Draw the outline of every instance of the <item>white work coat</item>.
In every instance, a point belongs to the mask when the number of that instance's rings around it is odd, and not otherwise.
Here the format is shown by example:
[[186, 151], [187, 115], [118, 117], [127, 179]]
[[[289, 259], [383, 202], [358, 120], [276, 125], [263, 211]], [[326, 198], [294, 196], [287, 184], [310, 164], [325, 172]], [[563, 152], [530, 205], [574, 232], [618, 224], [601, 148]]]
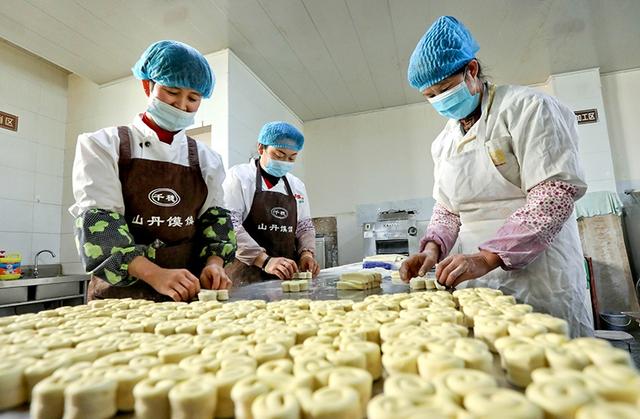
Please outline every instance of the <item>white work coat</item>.
[[[573, 112], [554, 98], [525, 87], [485, 85], [482, 103], [482, 118], [465, 134], [456, 120], [450, 120], [431, 146], [435, 167], [434, 198], [452, 212], [460, 216], [461, 225], [456, 250], [461, 253], [476, 253], [481, 243], [495, 236], [497, 231], [514, 211], [525, 205], [528, 191], [543, 181], [560, 180], [579, 187], [578, 199], [587, 190], [578, 156], [578, 138], [576, 118]], [[575, 218], [570, 217], [549, 247], [532, 262], [522, 269], [507, 271], [499, 268], [479, 279], [464, 282], [459, 287], [491, 287], [515, 296], [520, 302], [532, 305], [536, 311], [545, 312], [567, 320], [573, 336], [593, 334], [591, 308], [584, 266], [584, 260]]]

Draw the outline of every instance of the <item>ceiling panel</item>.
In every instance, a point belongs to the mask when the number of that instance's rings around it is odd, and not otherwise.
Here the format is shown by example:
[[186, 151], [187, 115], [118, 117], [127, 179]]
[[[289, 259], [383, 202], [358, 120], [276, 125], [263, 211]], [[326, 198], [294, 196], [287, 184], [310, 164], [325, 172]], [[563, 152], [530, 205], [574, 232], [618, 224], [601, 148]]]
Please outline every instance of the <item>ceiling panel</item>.
[[131, 67], [140, 54], [150, 43], [160, 39], [176, 39], [189, 43], [206, 54], [228, 47], [303, 120], [308, 120], [417, 102], [424, 99], [406, 83], [406, 71], [409, 57], [418, 40], [436, 17], [445, 14], [455, 15], [469, 27], [481, 45], [479, 55], [489, 75], [498, 83], [530, 84], [544, 82], [550, 74], [592, 67], [608, 72], [640, 67], [640, 0], [447, 0], [36, 0], [2, 0], [0, 4], [0, 37], [66, 69], [101, 84], [129, 75]]

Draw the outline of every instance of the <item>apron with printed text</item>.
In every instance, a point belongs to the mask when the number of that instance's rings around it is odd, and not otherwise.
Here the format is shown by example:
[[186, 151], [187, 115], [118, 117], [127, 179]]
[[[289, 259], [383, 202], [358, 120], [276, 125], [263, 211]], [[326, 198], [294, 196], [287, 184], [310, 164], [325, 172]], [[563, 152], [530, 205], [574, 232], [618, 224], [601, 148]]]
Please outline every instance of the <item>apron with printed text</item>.
[[[186, 268], [198, 278], [201, 271], [196, 245], [196, 222], [198, 214], [206, 199], [208, 190], [201, 173], [196, 141], [187, 136], [188, 154], [188, 166], [166, 162], [135, 158], [131, 158], [131, 133], [128, 127], [118, 127], [118, 135], [120, 139], [119, 173], [125, 209], [125, 217], [136, 244], [143, 244], [151, 246], [155, 249], [155, 257], [151, 261], [163, 268], [173, 269]], [[88, 299], [105, 298], [139, 298], [157, 301], [171, 301], [169, 297], [159, 293], [141, 279], [127, 287], [116, 287], [97, 277], [92, 277], [88, 290]], [[140, 143], [141, 147], [150, 145]]]

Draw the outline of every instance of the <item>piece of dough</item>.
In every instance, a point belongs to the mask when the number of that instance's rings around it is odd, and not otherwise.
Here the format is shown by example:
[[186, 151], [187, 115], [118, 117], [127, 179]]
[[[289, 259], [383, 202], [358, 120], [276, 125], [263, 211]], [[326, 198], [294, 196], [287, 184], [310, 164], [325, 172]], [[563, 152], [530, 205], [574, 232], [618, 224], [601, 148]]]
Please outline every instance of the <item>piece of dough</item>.
[[69, 366], [72, 364], [72, 359], [65, 357], [43, 360], [39, 360], [28, 366], [24, 370], [24, 376], [26, 384], [26, 395], [28, 400], [30, 400], [31, 394], [33, 389], [37, 383], [53, 374], [57, 369]]
[[260, 365], [268, 361], [279, 359], [286, 358], [287, 354], [287, 350], [282, 344], [276, 343], [260, 343], [255, 346], [251, 351], [251, 356], [256, 359], [259, 365]]
[[25, 362], [15, 362], [8, 360], [0, 361], [0, 410], [15, 407], [20, 405], [27, 401], [27, 396], [24, 375], [24, 371], [26, 367]]
[[65, 401], [64, 406], [64, 419], [102, 419], [110, 418], [117, 413], [116, 395], [117, 389], [117, 384], [115, 380], [104, 377], [96, 376], [85, 376], [73, 382], [67, 386], [64, 392]]
[[133, 394], [135, 402], [134, 404], [136, 415], [136, 419], [170, 419], [171, 410], [168, 395], [170, 390], [176, 385], [176, 381], [163, 378], [146, 378], [136, 384], [133, 390]]
[[328, 376], [325, 374], [321, 374], [322, 372], [333, 368], [333, 365], [325, 359], [311, 358], [305, 358], [301, 357], [294, 360], [294, 375], [306, 382], [312, 381], [312, 389], [318, 389], [327, 385], [328, 384], [325, 380]]
[[275, 390], [268, 393], [259, 395], [252, 404], [251, 410], [254, 419], [300, 419], [300, 407], [296, 397], [292, 394], [279, 390]]
[[387, 394], [380, 394], [371, 399], [371, 400], [367, 406], [367, 419], [389, 419], [406, 418], [417, 408], [413, 402], [406, 398], [398, 396], [391, 396]]
[[640, 394], [640, 375], [635, 368], [621, 365], [610, 364], [599, 366], [594, 365], [586, 367], [583, 371], [583, 374], [587, 387], [596, 394], [605, 399], [612, 402], [617, 402], [636, 403]]
[[633, 405], [622, 403], [596, 403], [588, 405], [579, 408], [575, 415], [575, 419], [636, 419], [640, 417], [640, 408]]
[[[190, 379], [177, 384], [170, 390], [168, 394], [171, 410], [171, 419], [209, 419], [213, 418], [217, 407], [217, 390], [215, 380], [210, 376], [196, 376]], [[233, 410], [230, 415], [222, 417], [232, 417]]]
[[532, 338], [538, 335], [543, 334], [549, 332], [542, 324], [534, 323], [518, 323], [516, 324], [512, 324], [508, 326], [509, 335], [512, 337], [528, 337]]
[[229, 290], [225, 289], [219, 289], [221, 290], [217, 290], [217, 300], [220, 301], [227, 301], [229, 298]]
[[216, 373], [215, 380], [217, 387], [217, 405], [215, 411], [215, 416], [218, 418], [228, 418], [233, 417], [234, 411], [234, 406], [233, 401], [231, 398], [231, 390], [236, 383], [243, 379], [255, 375], [255, 368], [251, 365], [236, 365], [227, 368], [223, 368]]
[[147, 370], [139, 367], [121, 366], [111, 367], [106, 373], [104, 377], [117, 381], [117, 392], [116, 397], [118, 410], [126, 412], [133, 411], [134, 409], [134, 404], [133, 389], [137, 383], [147, 377]]
[[572, 348], [567, 346], [559, 346], [555, 347], [549, 347], [545, 348], [545, 356], [550, 367], [557, 369], [568, 369], [581, 370], [585, 367], [590, 364], [590, 360], [586, 353], [581, 348], [575, 347]]
[[289, 281], [289, 291], [292, 292], [300, 292], [300, 285], [298, 281]]
[[232, 388], [230, 396], [234, 404], [235, 419], [253, 419], [253, 415], [251, 411], [252, 404], [256, 398], [262, 394], [265, 394], [272, 390], [269, 385], [255, 375], [253, 375], [242, 379], [235, 384]]
[[302, 408], [304, 418], [309, 419], [351, 419], [358, 418], [362, 411], [359, 402], [358, 394], [354, 389], [344, 386], [342, 387], [324, 387], [312, 393], [310, 390], [306, 389], [297, 390], [295, 394]]
[[363, 353], [351, 350], [339, 350], [334, 352], [328, 352], [326, 356], [327, 360], [336, 366], [355, 367], [355, 368], [366, 369], [366, 357]]
[[528, 386], [525, 392], [528, 399], [540, 407], [545, 411], [545, 417], [555, 419], [568, 419], [573, 418], [577, 410], [582, 406], [591, 403], [594, 399], [594, 395], [584, 386], [573, 380], [553, 380], [555, 381], [534, 382]]
[[186, 344], [184, 345], [173, 345], [166, 347], [158, 352], [158, 359], [165, 364], [174, 364], [178, 363], [184, 359], [193, 355], [195, 355], [200, 351], [197, 347]]
[[365, 341], [361, 342], [355, 341], [357, 342], [347, 342], [344, 348], [345, 350], [358, 352], [364, 354], [365, 358], [365, 368], [372, 376], [375, 381], [382, 376], [382, 368], [380, 347], [376, 343]]
[[426, 380], [415, 374], [398, 373], [387, 377], [384, 383], [384, 395], [406, 398], [416, 404], [420, 404], [420, 403], [436, 396], [436, 388], [430, 381]]
[[282, 280], [281, 283], [282, 292], [291, 292], [290, 289], [291, 281], [287, 280]]
[[371, 397], [372, 391], [373, 378], [366, 370], [352, 367], [339, 367], [330, 371], [328, 377], [328, 387], [340, 387], [345, 386], [350, 387], [357, 391], [358, 393], [360, 405], [362, 409], [360, 417], [364, 417], [366, 413], [366, 407]]
[[31, 395], [30, 414], [30, 418], [35, 419], [59, 419], [63, 417], [64, 411], [64, 393], [66, 386], [82, 377], [80, 372], [66, 372], [65, 374], [53, 375], [46, 378], [37, 383], [34, 387]]
[[587, 386], [585, 376], [577, 370], [569, 369], [540, 368], [535, 370], [530, 374], [533, 382], [539, 383], [558, 380], [563, 382], [568, 381], [576, 381], [578, 385]]
[[499, 319], [483, 319], [482, 321], [474, 320], [474, 337], [483, 341], [487, 344], [492, 352], [497, 353], [494, 343], [500, 337], [508, 336], [508, 328], [509, 324], [507, 321]]
[[466, 409], [474, 418], [481, 419], [544, 419], [544, 414], [541, 408], [530, 401], [522, 394], [513, 390], [502, 388], [488, 388], [476, 390], [465, 396], [463, 404]]
[[437, 280], [434, 278], [425, 278], [425, 289], [428, 290], [433, 290], [437, 289], [437, 285], [436, 284]]
[[425, 278], [421, 277], [416, 277], [411, 279], [409, 283], [411, 291], [412, 290], [422, 290], [426, 289], [426, 285]]
[[473, 344], [461, 343], [462, 341], [460, 338], [456, 343], [453, 353], [456, 356], [464, 360], [466, 368], [492, 373], [493, 369], [493, 355], [486, 349], [481, 346]]
[[430, 380], [442, 372], [453, 369], [461, 369], [465, 367], [465, 361], [461, 358], [450, 353], [434, 353], [430, 352], [420, 354], [417, 359], [418, 371], [420, 376], [425, 379]]
[[433, 382], [438, 393], [460, 404], [464, 396], [474, 390], [486, 388], [493, 388], [497, 387], [497, 383], [494, 377], [482, 371], [470, 369], [452, 369], [441, 373], [434, 378]]
[[183, 381], [188, 379], [194, 374], [189, 371], [174, 364], [167, 364], [154, 367], [150, 369], [148, 374], [149, 378], [166, 379], [178, 381]]
[[155, 356], [147, 355], [140, 355], [135, 357], [130, 360], [128, 365], [132, 367], [144, 368], [148, 370], [153, 367], [163, 364], [161, 360]]
[[199, 301], [217, 301], [217, 291], [215, 290], [201, 289], [202, 290], [198, 293], [198, 297]]
[[284, 359], [279, 359], [268, 361], [259, 366], [256, 371], [256, 375], [259, 377], [266, 374], [271, 374], [275, 373], [282, 374], [293, 375], [293, 363], [290, 359], [282, 358]]
[[614, 364], [632, 367], [634, 364], [630, 354], [628, 350], [612, 347], [596, 346], [589, 349], [586, 353], [594, 365], [603, 366]]
[[507, 373], [507, 379], [514, 385], [524, 388], [532, 382], [531, 373], [535, 370], [546, 366], [545, 350], [538, 346], [522, 344], [518, 344], [505, 348], [502, 353], [503, 358]]
[[399, 373], [405, 373], [418, 374], [417, 363], [417, 359], [420, 354], [420, 351], [411, 349], [402, 349], [384, 353], [382, 356], [382, 364], [389, 375]]

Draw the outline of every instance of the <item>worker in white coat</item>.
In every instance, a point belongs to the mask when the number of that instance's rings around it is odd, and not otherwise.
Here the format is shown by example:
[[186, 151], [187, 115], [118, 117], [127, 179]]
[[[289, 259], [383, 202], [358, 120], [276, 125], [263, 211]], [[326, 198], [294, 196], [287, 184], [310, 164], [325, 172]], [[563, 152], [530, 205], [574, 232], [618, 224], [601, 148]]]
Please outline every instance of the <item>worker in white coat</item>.
[[237, 236], [238, 246], [235, 262], [226, 270], [235, 287], [264, 279], [290, 279], [297, 271], [309, 271], [315, 277], [319, 272], [319, 266], [315, 258], [315, 230], [311, 219], [309, 201], [304, 183], [290, 172], [304, 144], [304, 137], [298, 129], [288, 123], [276, 121], [265, 124], [259, 134], [257, 149], [259, 157], [231, 168], [223, 185], [226, 206], [231, 212], [231, 217]]
[[184, 130], [194, 123], [194, 118], [202, 99], [210, 97], [214, 86], [214, 76], [206, 60], [197, 50], [183, 43], [168, 40], [154, 43], [142, 55], [132, 70], [148, 98], [147, 108], [128, 125], [110, 127], [79, 135], [73, 169], [73, 191], [76, 203], [69, 210], [75, 218], [75, 233], [79, 252], [86, 271], [93, 275], [87, 291], [89, 299], [104, 298], [143, 298], [158, 301], [188, 301], [194, 298], [201, 288], [226, 289], [231, 285], [223, 266], [233, 260], [236, 244], [235, 232], [224, 204], [222, 185], [225, 175], [221, 157], [206, 146], [187, 136]]
[[402, 265], [400, 273], [403, 280], [426, 274], [435, 264], [437, 281], [449, 287], [487, 287], [499, 289], [540, 311], [565, 319], [573, 336], [593, 334], [592, 315], [581, 246], [573, 210], [574, 202], [587, 192], [578, 152], [577, 120], [571, 110], [554, 98], [529, 88], [517, 86], [496, 86], [486, 81], [476, 56], [479, 46], [465, 26], [453, 17], [445, 16], [436, 20], [421, 39], [411, 57], [408, 70], [408, 80], [448, 122], [431, 146], [435, 170], [433, 195], [436, 201], [429, 226], [421, 242], [420, 253], [413, 255]]

